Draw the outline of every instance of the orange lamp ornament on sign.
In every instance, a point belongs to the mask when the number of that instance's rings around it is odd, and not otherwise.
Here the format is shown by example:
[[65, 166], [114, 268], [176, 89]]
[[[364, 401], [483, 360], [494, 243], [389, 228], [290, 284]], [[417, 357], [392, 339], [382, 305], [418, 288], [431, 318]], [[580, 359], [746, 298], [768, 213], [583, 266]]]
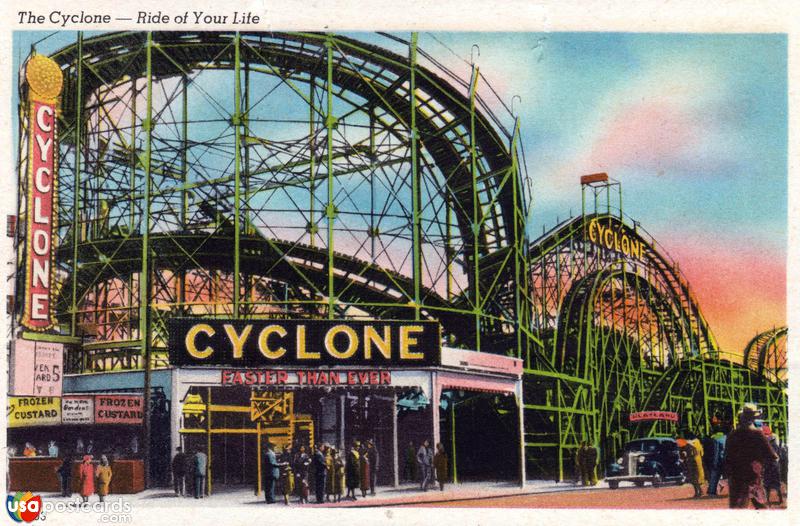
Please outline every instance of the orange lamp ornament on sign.
[[54, 271], [53, 259], [56, 224], [57, 188], [57, 103], [63, 84], [63, 77], [60, 67], [51, 59], [42, 55], [32, 55], [26, 66], [25, 76], [28, 85], [29, 117], [29, 135], [27, 173], [27, 218], [25, 285], [25, 307], [21, 324], [27, 328], [37, 331], [49, 330], [55, 323], [52, 313], [52, 299]]

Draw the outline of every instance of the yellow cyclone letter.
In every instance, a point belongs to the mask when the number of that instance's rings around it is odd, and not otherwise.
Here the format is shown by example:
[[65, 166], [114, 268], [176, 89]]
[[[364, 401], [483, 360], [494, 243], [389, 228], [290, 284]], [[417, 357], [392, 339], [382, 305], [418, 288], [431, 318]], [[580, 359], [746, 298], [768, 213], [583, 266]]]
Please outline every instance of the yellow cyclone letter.
[[236, 333], [236, 329], [230, 324], [226, 324], [223, 326], [232, 346], [234, 359], [241, 359], [243, 352], [243, 346], [247, 339], [252, 329], [252, 325], [246, 325], [240, 336]]
[[285, 347], [280, 347], [274, 351], [269, 348], [268, 341], [269, 336], [274, 333], [279, 335], [283, 339], [287, 334], [286, 330], [281, 326], [272, 324], [267, 326], [260, 332], [258, 342], [259, 351], [260, 351], [262, 355], [271, 360], [275, 360], [280, 358], [287, 352]]
[[215, 330], [208, 324], [201, 323], [191, 327], [187, 333], [185, 339], [185, 346], [189, 354], [195, 358], [200, 359], [204, 359], [210, 356], [214, 350], [209, 345], [202, 351], [197, 349], [195, 341], [198, 333], [204, 333], [210, 337], [215, 334]]

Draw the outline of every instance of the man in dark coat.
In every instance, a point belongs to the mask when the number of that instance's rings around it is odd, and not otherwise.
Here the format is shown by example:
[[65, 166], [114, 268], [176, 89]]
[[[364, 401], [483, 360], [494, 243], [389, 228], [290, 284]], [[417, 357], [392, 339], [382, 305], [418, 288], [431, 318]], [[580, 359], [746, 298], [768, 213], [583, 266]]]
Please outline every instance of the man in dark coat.
[[716, 496], [720, 478], [722, 462], [724, 455], [726, 436], [719, 431], [701, 441], [704, 452], [703, 459], [704, 469], [708, 476], [708, 482], [707, 495], [712, 496]]
[[323, 503], [325, 495], [325, 484], [327, 472], [327, 468], [324, 450], [324, 446], [320, 443], [317, 442], [312, 460], [312, 465], [314, 473], [315, 491], [316, 499], [317, 503]]
[[176, 447], [176, 453], [173, 457], [171, 467], [172, 471], [175, 495], [183, 496], [185, 492], [186, 463], [186, 456], [182, 451], [181, 447]]
[[367, 443], [367, 448], [366, 453], [368, 457], [370, 469], [370, 479], [369, 483], [371, 495], [375, 495], [375, 491], [377, 483], [377, 477], [379, 465], [379, 454], [377, 448], [371, 439]]
[[195, 490], [195, 462], [194, 455], [190, 453], [184, 453], [185, 467], [184, 471], [185, 475], [186, 489], [186, 495], [193, 495]]
[[729, 483], [729, 508], [748, 508], [751, 502], [755, 508], [766, 508], [766, 496], [762, 482], [763, 467], [765, 463], [778, 458], [777, 454], [773, 451], [762, 431], [754, 426], [755, 420], [761, 416], [754, 404], [746, 404], [738, 416], [738, 426], [727, 436], [725, 457], [723, 463], [723, 472], [728, 475]]
[[265, 485], [265, 500], [267, 504], [271, 504], [275, 502], [275, 485], [280, 476], [279, 464], [273, 449], [273, 444], [268, 441], [265, 445], [266, 450], [263, 461], [263, 477]]
[[73, 461], [71, 455], [66, 454], [63, 459], [61, 466], [58, 468], [57, 472], [60, 478], [62, 490], [62, 497], [71, 497], [72, 493], [71, 483], [72, 481], [72, 465]]
[[584, 486], [593, 486], [597, 484], [596, 472], [595, 471], [598, 455], [597, 449], [590, 442], [584, 442], [584, 443], [579, 452], [582, 480]]

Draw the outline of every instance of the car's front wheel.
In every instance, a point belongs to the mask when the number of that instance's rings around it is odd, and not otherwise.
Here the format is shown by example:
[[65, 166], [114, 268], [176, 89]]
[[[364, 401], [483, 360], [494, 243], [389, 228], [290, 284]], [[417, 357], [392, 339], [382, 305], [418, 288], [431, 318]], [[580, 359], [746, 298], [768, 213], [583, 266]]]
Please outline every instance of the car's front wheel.
[[619, 486], [619, 482], [617, 481], [609, 481], [608, 484], [610, 489], [617, 489]]
[[652, 483], [654, 487], [660, 487], [663, 483], [663, 472], [661, 468], [659, 468], [661, 467], [657, 468], [653, 476]]
[[636, 480], [638, 481], [634, 481], [635, 486], [639, 487], [643, 487], [645, 484], [645, 482], [640, 480]]

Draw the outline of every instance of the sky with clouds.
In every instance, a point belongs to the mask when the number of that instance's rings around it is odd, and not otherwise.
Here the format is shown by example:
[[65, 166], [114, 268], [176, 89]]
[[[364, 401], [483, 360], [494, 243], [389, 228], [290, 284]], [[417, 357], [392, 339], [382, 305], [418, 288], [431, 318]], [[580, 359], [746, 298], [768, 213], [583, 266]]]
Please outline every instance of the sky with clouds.
[[429, 53], [439, 48], [449, 67], [458, 68], [468, 77], [469, 64], [448, 56], [450, 49], [467, 61], [472, 60], [506, 102], [516, 95], [515, 108], [521, 119], [528, 173], [533, 183], [533, 213], [529, 227], [533, 236], [581, 209], [579, 175], [604, 171], [622, 183], [624, 212], [638, 221], [680, 265], [724, 351], [739, 352], [758, 331], [786, 324], [787, 186], [787, 38], [780, 34], [511, 33], [458, 33], [427, 35], [420, 35], [420, 46], [430, 44]]
[[[774, 34], [513, 33], [423, 33], [419, 35], [420, 47], [465, 79], [469, 79], [471, 60], [508, 106], [514, 97], [514, 110], [521, 119], [526, 166], [533, 185], [533, 206], [529, 229], [533, 236], [580, 209], [579, 175], [603, 171], [622, 183], [625, 213], [634, 218], [678, 261], [724, 351], [738, 352], [759, 331], [786, 323], [787, 179], [787, 36]], [[27, 53], [31, 44], [48, 34], [31, 32], [15, 33], [15, 67]], [[38, 50], [47, 53], [75, 40], [75, 32], [63, 32], [39, 43]], [[377, 42], [375, 35], [359, 34], [355, 37]]]

